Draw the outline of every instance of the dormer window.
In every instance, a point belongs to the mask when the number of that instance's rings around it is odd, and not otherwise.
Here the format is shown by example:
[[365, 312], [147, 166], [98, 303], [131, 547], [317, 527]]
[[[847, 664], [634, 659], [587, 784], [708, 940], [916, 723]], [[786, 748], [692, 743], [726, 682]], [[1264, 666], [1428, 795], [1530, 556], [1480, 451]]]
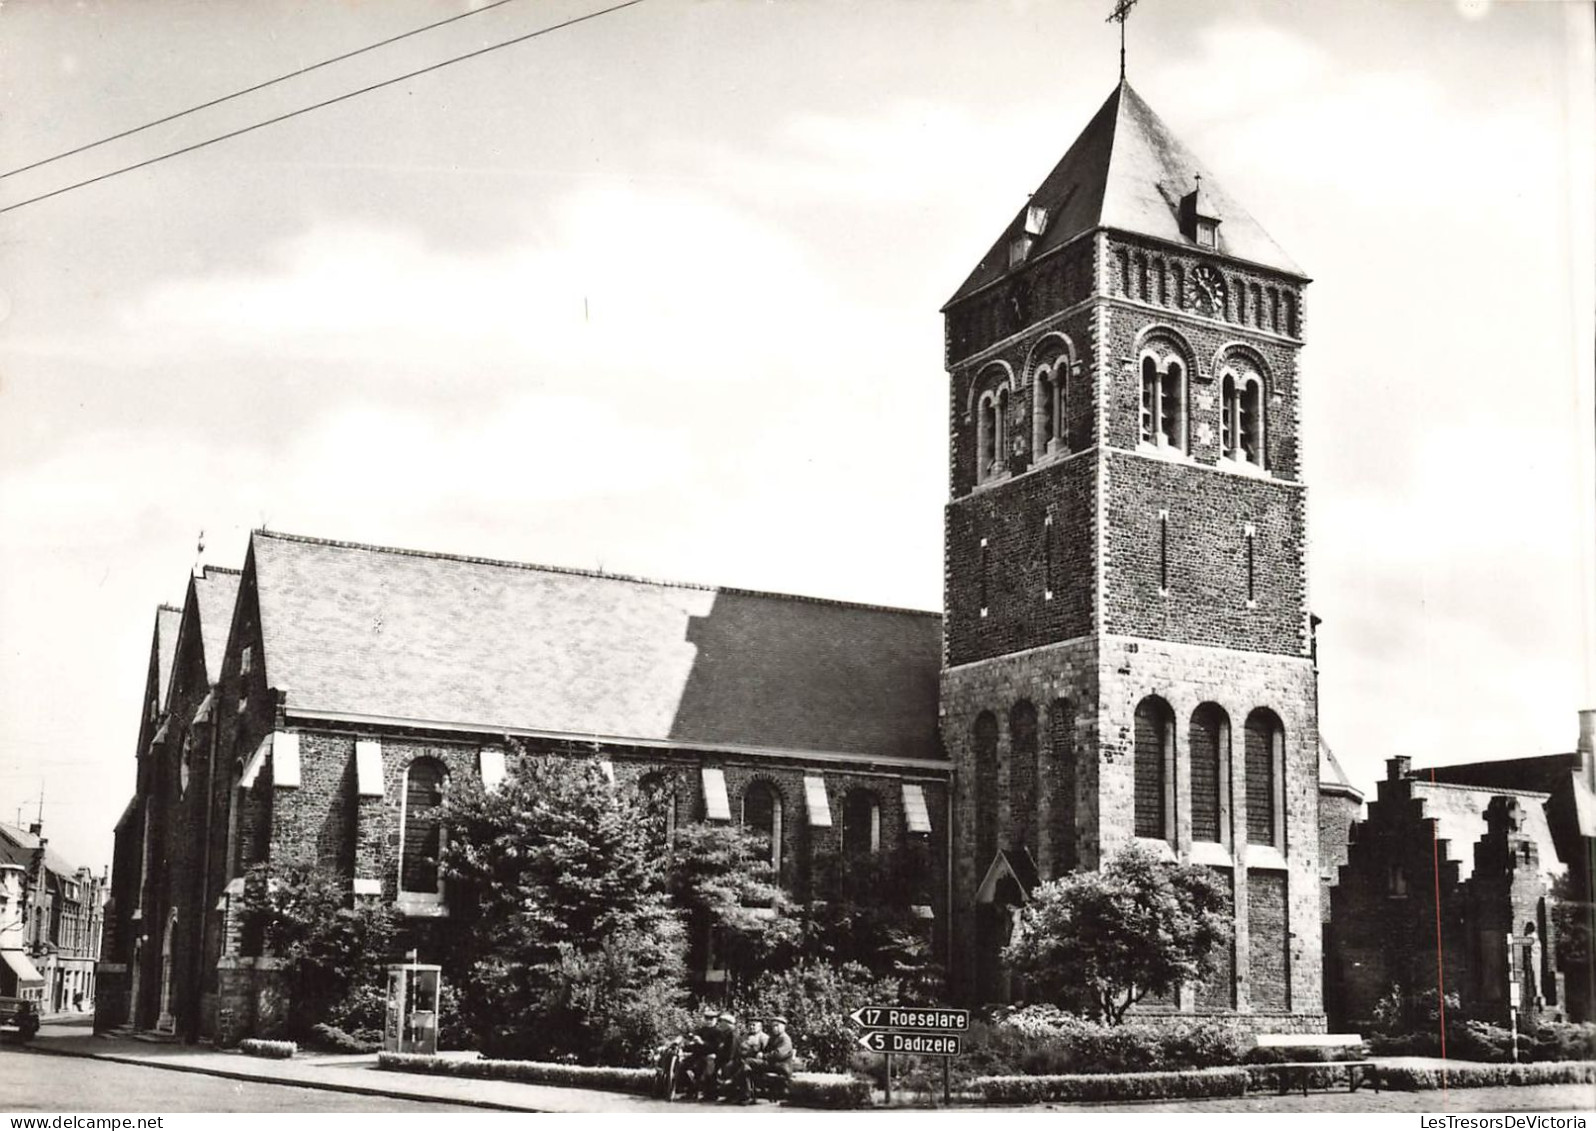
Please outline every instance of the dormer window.
[[240, 675], [251, 675], [253, 668], [253, 646], [246, 646], [242, 648], [240, 659]]
[[1217, 233], [1220, 220], [1202, 191], [1200, 175], [1195, 178], [1195, 188], [1180, 201], [1180, 218], [1182, 232], [1203, 248], [1214, 249], [1218, 246]]

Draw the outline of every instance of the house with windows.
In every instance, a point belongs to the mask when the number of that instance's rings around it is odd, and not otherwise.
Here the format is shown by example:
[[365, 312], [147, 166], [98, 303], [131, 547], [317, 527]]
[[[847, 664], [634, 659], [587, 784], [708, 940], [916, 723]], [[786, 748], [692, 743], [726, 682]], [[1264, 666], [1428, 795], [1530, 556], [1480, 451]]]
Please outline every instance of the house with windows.
[[101, 945], [106, 882], [85, 867], [71, 865], [52, 848], [38, 821], [24, 829], [0, 823], [0, 965], [0, 996], [36, 995], [45, 1013], [91, 1008], [96, 996], [96, 961]]
[[1596, 993], [1588, 955], [1560, 946], [1558, 904], [1564, 901], [1590, 901], [1596, 853], [1596, 711], [1581, 711], [1578, 745], [1571, 753], [1414, 769], [1408, 757], [1393, 758], [1364, 819], [1352, 826], [1347, 858], [1331, 891], [1330, 942], [1332, 961], [1326, 969], [1327, 990], [1334, 990], [1339, 1023], [1356, 1026], [1373, 1016], [1378, 1003], [1395, 989], [1409, 995], [1440, 985], [1458, 998], [1465, 1016], [1528, 1026], [1539, 1020], [1596, 1020]]

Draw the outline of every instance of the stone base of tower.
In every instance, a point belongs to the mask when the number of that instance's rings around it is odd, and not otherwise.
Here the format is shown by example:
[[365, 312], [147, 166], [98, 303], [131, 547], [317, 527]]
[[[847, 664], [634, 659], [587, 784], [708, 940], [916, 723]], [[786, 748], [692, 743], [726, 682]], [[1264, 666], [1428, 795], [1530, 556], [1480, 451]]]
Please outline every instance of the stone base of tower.
[[[950, 668], [942, 676], [942, 737], [955, 766], [952, 991], [963, 1002], [1010, 1001], [1015, 992], [996, 957], [1029, 886], [1078, 868], [1094, 868], [1137, 841], [1172, 859], [1214, 868], [1233, 894], [1235, 938], [1212, 979], [1137, 1011], [1154, 1015], [1246, 1017], [1258, 1031], [1319, 1031], [1324, 1029], [1317, 824], [1318, 744], [1313, 665], [1308, 658], [1114, 636], [1098, 635]], [[1163, 756], [1156, 813], [1163, 835], [1150, 836], [1148, 782], [1138, 800], [1137, 770], [1148, 771], [1149, 715], [1169, 720], [1157, 738]], [[1249, 743], [1255, 773], [1249, 796]]]

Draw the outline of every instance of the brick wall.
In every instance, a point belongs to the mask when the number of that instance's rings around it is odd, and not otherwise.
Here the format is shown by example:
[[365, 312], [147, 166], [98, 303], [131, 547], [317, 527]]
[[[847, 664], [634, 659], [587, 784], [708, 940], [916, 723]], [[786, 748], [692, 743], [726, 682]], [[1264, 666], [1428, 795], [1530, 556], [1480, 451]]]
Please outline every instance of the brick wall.
[[[942, 741], [953, 761], [955, 780], [964, 784], [955, 797], [953, 816], [954, 864], [953, 946], [956, 962], [950, 973], [954, 994], [968, 999], [981, 983], [974, 895], [991, 862], [991, 852], [981, 848], [1015, 848], [1021, 831], [1044, 879], [1060, 874], [1076, 862], [1091, 867], [1098, 863], [1096, 720], [1097, 684], [1096, 645], [1087, 638], [945, 669], [940, 696]], [[1031, 771], [1015, 771], [1012, 726], [1016, 704], [1030, 703], [1037, 711], [1036, 761]], [[992, 765], [981, 765], [975, 733], [977, 719], [989, 711], [998, 729]], [[1021, 799], [1034, 805], [1032, 816], [1015, 821], [1015, 784]], [[995, 804], [988, 805], [969, 782], [991, 782]]]
[[1096, 593], [1095, 524], [1097, 469], [1091, 453], [1044, 465], [1033, 472], [986, 488], [949, 505], [945, 517], [945, 646], [950, 666], [1083, 636], [1092, 630]]
[[[1132, 840], [1134, 805], [1134, 720], [1136, 705], [1151, 694], [1168, 702], [1174, 713], [1174, 852], [1184, 860], [1192, 856], [1190, 743], [1193, 717], [1205, 703], [1219, 707], [1229, 721], [1228, 804], [1220, 844], [1202, 852], [1223, 852], [1240, 877], [1260, 868], [1284, 877], [1291, 1009], [1306, 1016], [1322, 1014], [1317, 806], [1318, 802], [1318, 752], [1312, 664], [1307, 659], [1106, 636], [1100, 656], [1100, 711], [1097, 721], [1100, 782], [1098, 796], [1101, 851], [1106, 858]], [[1246, 845], [1247, 782], [1243, 745], [1244, 720], [1258, 707], [1277, 714], [1283, 728], [1282, 779], [1278, 794], [1283, 803], [1284, 844], [1273, 849]], [[1250, 878], [1236, 883], [1236, 954], [1248, 956]], [[1251, 999], [1247, 963], [1237, 971], [1236, 999], [1242, 1011], [1262, 1011]]]
[[1248, 970], [1249, 996], [1253, 1009], [1258, 1012], [1288, 1012], [1291, 1004], [1287, 935], [1287, 876], [1281, 872], [1248, 871]]
[[1301, 488], [1273, 481], [1202, 470], [1136, 454], [1113, 452], [1105, 460], [1104, 630], [1115, 633], [1301, 656], [1307, 654], [1304, 498]]
[[[1112, 236], [1107, 242], [1109, 302], [1099, 362], [1106, 376], [1105, 426], [1108, 444], [1120, 449], [1136, 448], [1140, 429], [1140, 344], [1149, 327], [1156, 327], [1184, 358], [1189, 377], [1187, 414], [1189, 449], [1194, 461], [1213, 466], [1220, 457], [1220, 410], [1219, 359], [1231, 348], [1242, 345], [1260, 363], [1266, 386], [1265, 429], [1265, 465], [1274, 476], [1294, 480], [1299, 477], [1300, 402], [1297, 367], [1303, 321], [1299, 310], [1296, 335], [1256, 325], [1252, 317], [1240, 321], [1233, 301], [1222, 322], [1196, 317], [1175, 303], [1175, 287], [1166, 287], [1167, 301], [1159, 303], [1155, 286], [1151, 300], [1144, 300], [1134, 278], [1129, 293], [1123, 289], [1118, 264], [1123, 255], [1149, 257], [1171, 277], [1178, 265], [1188, 278], [1199, 262], [1218, 263], [1203, 256], [1178, 254], [1157, 245]], [[1229, 263], [1223, 268], [1232, 297], [1245, 285], [1292, 295], [1299, 308], [1302, 300], [1299, 282], [1247, 270]]]
[[[1192, 717], [1203, 703], [1222, 708], [1230, 724], [1227, 823], [1220, 845], [1203, 851], [1223, 853], [1233, 874], [1277, 877], [1282, 914], [1258, 918], [1280, 943], [1281, 968], [1268, 970], [1263, 1002], [1251, 1001], [1252, 962], [1240, 963], [1229, 991], [1239, 1010], [1261, 1013], [1275, 1001], [1275, 987], [1288, 987], [1290, 1006], [1308, 1028], [1322, 1027], [1317, 803], [1318, 792], [1317, 723], [1313, 708], [1311, 661], [1301, 658], [1109, 637], [1071, 642], [945, 670], [942, 690], [943, 738], [961, 782], [978, 776], [972, 730], [979, 713], [990, 710], [1000, 725], [995, 765], [1000, 847], [1013, 835], [1011, 711], [1023, 699], [1038, 705], [1044, 782], [1055, 770], [1049, 713], [1057, 699], [1069, 699], [1074, 707], [1075, 857], [1084, 867], [1095, 867], [1134, 839], [1134, 708], [1149, 694], [1163, 697], [1175, 715], [1174, 852], [1191, 860], [1190, 738]], [[1246, 847], [1246, 777], [1242, 735], [1244, 720], [1258, 706], [1276, 713], [1284, 730], [1281, 788], [1285, 844], [1274, 848]], [[954, 927], [961, 968], [956, 971], [955, 992], [968, 994], [978, 982], [974, 893], [990, 861], [977, 857], [979, 805], [967, 789], [955, 805]], [[1250, 878], [1236, 883], [1236, 954], [1252, 956]], [[1225, 992], [1212, 986], [1181, 998], [1181, 1008], [1212, 1009]], [[1053, 843], [1039, 839], [1037, 857], [1045, 879], [1064, 863]], [[1050, 796], [1046, 783], [1034, 795]], [[1042, 824], [1056, 828], [1051, 812]]]

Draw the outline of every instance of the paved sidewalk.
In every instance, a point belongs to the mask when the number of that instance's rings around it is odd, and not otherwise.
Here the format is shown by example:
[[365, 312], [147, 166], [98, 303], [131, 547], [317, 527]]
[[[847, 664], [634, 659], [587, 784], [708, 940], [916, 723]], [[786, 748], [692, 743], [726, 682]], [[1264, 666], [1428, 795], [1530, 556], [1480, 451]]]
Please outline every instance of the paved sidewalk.
[[[634, 1112], [751, 1110], [681, 1102], [671, 1103], [618, 1093], [490, 1080], [437, 1077], [428, 1075], [378, 1071], [376, 1054], [354, 1055], [301, 1054], [288, 1060], [272, 1060], [192, 1045], [153, 1043], [132, 1038], [95, 1037], [80, 1025], [46, 1025], [34, 1040], [25, 1045], [8, 1045], [8, 1049], [35, 1055], [82, 1057], [257, 1082], [291, 1085], [337, 1092], [466, 1105], [493, 1110], [533, 1112]], [[761, 1104], [756, 1111], [780, 1110], [774, 1105]]]
[[[670, 1103], [621, 1093], [510, 1082], [378, 1071], [376, 1054], [345, 1055], [305, 1053], [288, 1060], [272, 1060], [198, 1046], [92, 1035], [85, 1022], [76, 1019], [45, 1025], [36, 1039], [25, 1045], [8, 1044], [5, 1050], [37, 1055], [80, 1057], [253, 1082], [296, 1086], [350, 1094], [470, 1106], [491, 1110], [552, 1113], [722, 1112], [765, 1113], [795, 1110], [764, 1102], [753, 1108], [680, 1101]], [[1040, 1104], [1019, 1108], [985, 1109], [997, 1111], [1117, 1110], [1154, 1112], [1305, 1111], [1589, 1111], [1596, 1103], [1589, 1086], [1564, 1085], [1417, 1093], [1322, 1091], [1305, 1097], [1259, 1094], [1228, 1099], [1112, 1104]], [[1382, 1063], [1437, 1066], [1445, 1063], [1431, 1057], [1382, 1058]]]

